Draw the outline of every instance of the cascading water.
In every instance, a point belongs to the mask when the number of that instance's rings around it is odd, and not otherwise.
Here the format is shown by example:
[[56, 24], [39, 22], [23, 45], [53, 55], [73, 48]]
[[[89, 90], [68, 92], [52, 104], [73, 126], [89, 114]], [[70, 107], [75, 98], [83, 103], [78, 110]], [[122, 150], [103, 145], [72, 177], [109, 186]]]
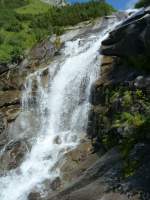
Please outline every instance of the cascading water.
[[[61, 56], [53, 61], [51, 65], [48, 66], [49, 74], [48, 86], [46, 88], [42, 83], [42, 69], [30, 75], [27, 79], [25, 85], [25, 90], [23, 91], [22, 106], [23, 111], [29, 112], [31, 111], [36, 112], [37, 122], [39, 126], [39, 130], [36, 134], [36, 138], [33, 143], [30, 152], [28, 152], [22, 164], [17, 168], [8, 172], [6, 175], [0, 178], [0, 200], [26, 200], [30, 192], [36, 187], [40, 187], [45, 180], [53, 181], [57, 177], [60, 175], [59, 166], [59, 162], [68, 151], [76, 147], [79, 143], [86, 130], [88, 112], [90, 105], [88, 100], [90, 95], [90, 90], [92, 83], [96, 80], [99, 75], [100, 57], [98, 52], [102, 40], [106, 37], [110, 27], [100, 33], [93, 33], [84, 39], [78, 39], [66, 42], [64, 47], [61, 52]], [[33, 86], [36, 81], [36, 94], [33, 95]]]

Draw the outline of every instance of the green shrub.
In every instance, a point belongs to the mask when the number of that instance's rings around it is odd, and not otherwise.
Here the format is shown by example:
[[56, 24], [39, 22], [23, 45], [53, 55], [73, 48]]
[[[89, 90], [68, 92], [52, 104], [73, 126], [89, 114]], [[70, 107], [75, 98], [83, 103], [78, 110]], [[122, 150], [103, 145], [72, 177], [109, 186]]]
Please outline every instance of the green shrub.
[[10, 62], [11, 62], [11, 57], [10, 53], [12, 49], [11, 48], [9, 45], [1, 45], [0, 48], [0, 63], [2, 64], [6, 64]]
[[63, 27], [55, 26], [53, 28], [53, 33], [54, 33], [59, 36], [64, 33], [64, 31]]
[[11, 62], [16, 63], [20, 62], [22, 60], [23, 54], [23, 48], [16, 46], [15, 46], [11, 52]]
[[22, 44], [26, 38], [22, 35], [15, 34], [17, 35], [13, 35], [13, 36], [9, 38], [8, 43], [13, 46], [22, 46]]
[[13, 32], [18, 32], [22, 30], [22, 28], [23, 28], [21, 23], [20, 22], [16, 20], [17, 21], [11, 21], [11, 22], [6, 24], [3, 26], [6, 31]]
[[139, 89], [137, 89], [135, 94], [136, 94], [137, 97], [141, 99], [142, 98], [144, 97], [143, 91]]

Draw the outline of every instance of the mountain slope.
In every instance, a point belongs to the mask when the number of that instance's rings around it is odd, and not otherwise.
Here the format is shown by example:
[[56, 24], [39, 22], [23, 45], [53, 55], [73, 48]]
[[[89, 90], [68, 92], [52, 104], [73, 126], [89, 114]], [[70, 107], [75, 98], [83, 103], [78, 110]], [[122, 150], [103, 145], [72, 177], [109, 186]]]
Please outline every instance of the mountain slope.
[[0, 64], [19, 63], [32, 47], [39, 42], [50, 36], [54, 34], [60, 35], [64, 30], [64, 27], [70, 25], [74, 25], [82, 21], [90, 20], [97, 17], [109, 14], [113, 11], [113, 8], [109, 5], [101, 1], [91, 2], [83, 4], [69, 5], [62, 7], [52, 6], [39, 0], [24, 0], [20, 2], [19, 0], [7, 1], [9, 0], [0, 1], [0, 23], [1, 27], [0, 32]]

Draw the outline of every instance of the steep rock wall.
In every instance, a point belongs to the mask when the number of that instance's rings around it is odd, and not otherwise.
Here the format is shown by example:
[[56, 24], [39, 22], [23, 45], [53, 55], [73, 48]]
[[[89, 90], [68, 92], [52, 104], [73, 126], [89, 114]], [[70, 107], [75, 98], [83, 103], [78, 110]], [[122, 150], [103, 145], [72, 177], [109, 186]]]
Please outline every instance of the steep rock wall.
[[149, 199], [150, 189], [149, 191], [150, 180], [148, 167], [149, 165], [150, 137], [149, 130], [150, 132], [150, 122], [149, 118], [150, 114], [150, 76], [149, 72], [150, 66], [149, 57], [150, 59], [149, 46], [149, 39], [148, 35], [150, 35], [149, 24], [150, 16], [148, 7], [130, 18], [117, 27], [114, 31], [110, 33], [109, 37], [104, 41], [100, 52], [105, 55], [103, 61], [101, 68], [101, 77], [94, 85], [92, 89], [91, 100], [93, 107], [89, 116], [89, 120], [88, 133], [93, 142], [96, 151], [102, 150], [106, 152], [110, 149], [117, 146], [123, 160], [121, 173], [120, 175], [120, 182], [124, 182], [124, 186], [128, 186], [128, 192], [135, 193], [141, 192], [140, 199]]

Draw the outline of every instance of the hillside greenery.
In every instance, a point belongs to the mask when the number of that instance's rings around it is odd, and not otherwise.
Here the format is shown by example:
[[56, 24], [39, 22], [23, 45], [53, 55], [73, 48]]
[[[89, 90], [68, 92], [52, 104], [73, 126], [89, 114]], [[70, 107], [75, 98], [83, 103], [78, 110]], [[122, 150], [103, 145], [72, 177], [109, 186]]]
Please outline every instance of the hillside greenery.
[[110, 14], [113, 10], [113, 8], [102, 0], [96, 1], [92, 1], [87, 3], [81, 4], [68, 5], [64, 7], [57, 7], [51, 6], [39, 0], [1, 0], [0, 3], [0, 60], [0, 64], [15, 63], [20, 62], [28, 51], [38, 42], [46, 38], [52, 34], [59, 34], [63, 33], [65, 26], [74, 25], [82, 21], [88, 20], [92, 20], [94, 18]]
[[139, 1], [135, 6], [136, 8], [145, 7], [150, 5], [150, 0], [139, 0]]

